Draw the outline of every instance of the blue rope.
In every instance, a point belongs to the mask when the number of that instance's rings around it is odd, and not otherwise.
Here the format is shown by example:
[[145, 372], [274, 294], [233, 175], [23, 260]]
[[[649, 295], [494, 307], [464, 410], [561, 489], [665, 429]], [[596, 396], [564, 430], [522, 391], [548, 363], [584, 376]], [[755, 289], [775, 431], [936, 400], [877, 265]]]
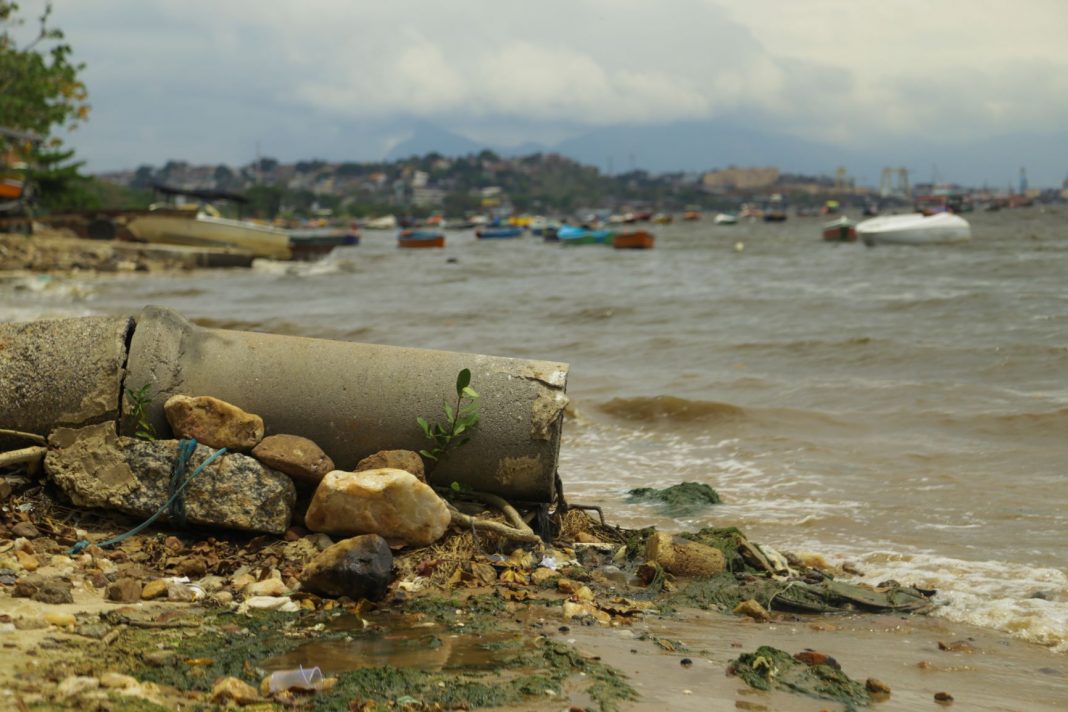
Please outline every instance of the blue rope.
[[[182, 479], [190, 457], [195, 451], [197, 444], [195, 439], [182, 439], [178, 446], [176, 459], [172, 467], [171, 478], [171, 496], [157, 511], [141, 524], [128, 531], [97, 544], [101, 548], [112, 546], [142, 531], [149, 526], [165, 512], [169, 513], [184, 525], [185, 521], [184, 499], [180, 497], [189, 483], [216, 459], [227, 452], [227, 448], [220, 448], [207, 458], [186, 478]], [[68, 555], [75, 555], [91, 545], [90, 541], [83, 539], [75, 543], [68, 552]]]

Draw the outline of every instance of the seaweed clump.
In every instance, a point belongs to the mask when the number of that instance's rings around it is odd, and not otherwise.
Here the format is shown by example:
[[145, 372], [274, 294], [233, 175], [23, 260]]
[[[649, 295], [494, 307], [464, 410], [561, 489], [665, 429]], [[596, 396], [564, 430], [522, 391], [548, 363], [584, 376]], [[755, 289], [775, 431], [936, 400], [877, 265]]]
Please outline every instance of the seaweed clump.
[[838, 668], [831, 657], [818, 664], [809, 664], [783, 651], [770, 646], [761, 646], [753, 653], [744, 653], [729, 664], [728, 672], [741, 678], [752, 688], [767, 691], [778, 689], [801, 694], [820, 699], [831, 700], [843, 703], [847, 710], [869, 706], [871, 699], [865, 685], [852, 679]]
[[682, 516], [693, 513], [705, 507], [721, 503], [721, 499], [717, 492], [707, 484], [694, 482], [684, 482], [661, 489], [653, 488], [643, 488], [631, 489], [628, 493], [630, 502], [653, 502], [661, 504], [666, 514], [670, 516]]

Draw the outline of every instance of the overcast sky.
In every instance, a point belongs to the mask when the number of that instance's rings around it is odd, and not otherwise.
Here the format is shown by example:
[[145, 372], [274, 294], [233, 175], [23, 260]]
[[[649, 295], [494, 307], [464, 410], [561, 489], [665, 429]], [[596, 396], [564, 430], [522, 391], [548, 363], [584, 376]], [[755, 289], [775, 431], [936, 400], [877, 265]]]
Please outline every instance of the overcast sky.
[[[1068, 0], [541, 0], [387, 0], [55, 0], [54, 24], [63, 30], [86, 70], [92, 117], [69, 140], [96, 171], [175, 159], [246, 164], [259, 153], [284, 159], [374, 160], [404, 138], [414, 117], [481, 141], [504, 143], [556, 140], [614, 123], [661, 123], [733, 115], [809, 139], [853, 146], [932, 136], [954, 141], [1004, 134], [1064, 131], [1068, 126]], [[31, 11], [40, 0], [22, 0]]]

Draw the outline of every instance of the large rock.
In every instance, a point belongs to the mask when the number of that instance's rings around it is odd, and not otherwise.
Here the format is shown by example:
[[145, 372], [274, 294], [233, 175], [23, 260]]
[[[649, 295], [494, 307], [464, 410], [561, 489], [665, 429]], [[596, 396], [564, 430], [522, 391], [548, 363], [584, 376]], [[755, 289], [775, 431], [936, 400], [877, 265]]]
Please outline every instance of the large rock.
[[[59, 428], [51, 434], [45, 462], [45, 470], [76, 506], [118, 510], [145, 519], [156, 512], [170, 497], [171, 470], [178, 451], [178, 440], [148, 441], [118, 436], [112, 423], [77, 429]], [[251, 457], [229, 452], [216, 459], [187, 485], [182, 496], [186, 521], [191, 524], [281, 534], [288, 528], [296, 495], [293, 483], [286, 475], [266, 468]], [[212, 454], [212, 448], [198, 446], [190, 457], [186, 471], [187, 476]], [[173, 521], [168, 511], [160, 519]]]
[[264, 437], [264, 423], [260, 416], [248, 413], [233, 404], [210, 396], [173, 395], [164, 404], [164, 413], [176, 438], [194, 438], [199, 442], [213, 448], [225, 447], [232, 450], [252, 450]]
[[317, 444], [307, 438], [286, 434], [279, 434], [266, 437], [253, 448], [251, 455], [268, 467], [288, 474], [299, 484], [317, 486], [326, 474], [334, 469], [334, 463]]
[[425, 470], [422, 457], [416, 451], [406, 450], [383, 450], [361, 459], [353, 470], [357, 472], [385, 468], [404, 470], [414, 475], [422, 482], [426, 482]]
[[646, 546], [646, 559], [654, 561], [669, 573], [680, 576], [711, 576], [722, 572], [727, 568], [724, 554], [717, 548], [671, 535], [663, 532], [656, 532], [648, 540]]
[[393, 556], [387, 542], [378, 534], [368, 534], [347, 539], [327, 548], [306, 565], [300, 578], [302, 588], [316, 594], [331, 597], [345, 596], [357, 600], [363, 598], [374, 601], [381, 600], [385, 595], [392, 577]]
[[427, 485], [408, 472], [389, 468], [357, 472], [333, 471], [327, 474], [315, 492], [305, 517], [305, 526], [313, 531], [346, 536], [374, 533], [388, 539], [399, 539], [414, 545], [428, 545], [442, 536], [450, 521], [450, 514], [443, 500]]

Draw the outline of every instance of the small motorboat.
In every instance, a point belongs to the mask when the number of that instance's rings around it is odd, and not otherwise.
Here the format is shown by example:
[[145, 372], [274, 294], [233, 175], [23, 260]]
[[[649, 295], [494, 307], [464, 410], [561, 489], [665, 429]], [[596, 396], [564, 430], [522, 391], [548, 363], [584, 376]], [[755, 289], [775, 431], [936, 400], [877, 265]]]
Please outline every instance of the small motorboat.
[[655, 238], [653, 234], [644, 230], [637, 230], [618, 233], [612, 239], [612, 244], [615, 249], [650, 249], [654, 247], [655, 242]]
[[689, 210], [684, 212], [682, 219], [686, 221], [695, 221], [700, 220], [701, 216], [701, 212], [694, 210]]
[[738, 218], [734, 213], [725, 213], [721, 212], [715, 216], [713, 222], [717, 225], [732, 225], [737, 224]]
[[600, 229], [595, 230], [585, 227], [564, 225], [557, 232], [557, 241], [564, 245], [571, 245], [610, 244], [616, 231]]
[[957, 243], [970, 240], [971, 232], [969, 223], [959, 216], [948, 212], [943, 212], [928, 216], [918, 213], [878, 217], [863, 221], [856, 225], [856, 233], [867, 245], [886, 244], [905, 244], [916, 245]]
[[514, 238], [522, 236], [524, 228], [517, 226], [493, 226], [489, 227], [483, 227], [476, 230], [475, 232], [477, 239], [501, 239]]
[[335, 247], [344, 246], [354, 246], [359, 244], [360, 237], [358, 228], [353, 227], [349, 228], [322, 226], [324, 227], [309, 227], [293, 228], [288, 230], [290, 237], [290, 247], [293, 259], [298, 260], [310, 260], [317, 259], [331, 252]]
[[671, 214], [661, 213], [656, 213], [650, 220], [655, 224], [671, 224], [673, 221], [673, 217]]
[[434, 230], [406, 229], [398, 232], [398, 247], [405, 248], [443, 248], [445, 245], [445, 237], [442, 232]]
[[843, 215], [835, 220], [825, 223], [822, 227], [822, 236], [823, 240], [831, 242], [855, 242], [857, 238], [856, 223]]

